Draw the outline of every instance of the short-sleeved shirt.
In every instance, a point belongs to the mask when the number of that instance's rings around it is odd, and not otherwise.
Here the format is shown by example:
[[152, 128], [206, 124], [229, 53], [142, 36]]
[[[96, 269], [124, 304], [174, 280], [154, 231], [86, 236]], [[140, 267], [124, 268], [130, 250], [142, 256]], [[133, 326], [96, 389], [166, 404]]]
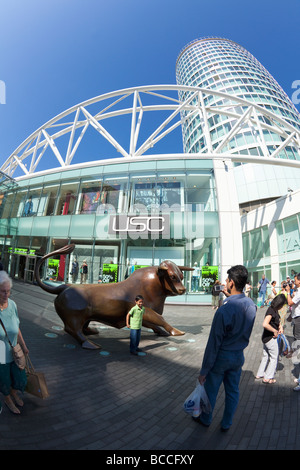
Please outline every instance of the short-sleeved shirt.
[[292, 318], [296, 318], [296, 317], [300, 316], [300, 289], [298, 289], [295, 293], [294, 297], [292, 299], [294, 305], [292, 305]]
[[[5, 327], [8, 336], [13, 346], [17, 345], [17, 341], [19, 329], [19, 325], [20, 321], [18, 316], [17, 307], [14, 301], [8, 298], [8, 307], [1, 312], [0, 313], [0, 317]], [[13, 362], [12, 350], [10, 346], [6, 335], [1, 324], [0, 325], [0, 341], [3, 341], [5, 343], [6, 353], [6, 363]]]
[[[280, 317], [278, 311], [275, 310], [271, 307], [269, 307], [266, 312], [265, 317], [271, 315], [270, 326], [271, 326], [278, 331], [279, 330], [280, 322]], [[264, 344], [274, 337], [274, 333], [264, 328], [264, 330], [262, 336], [262, 341]]]
[[130, 328], [133, 329], [140, 329], [142, 325], [143, 315], [145, 311], [145, 307], [143, 307], [139, 308], [138, 305], [136, 305], [129, 311], [130, 319]]
[[261, 279], [259, 282], [260, 286], [261, 284], [260, 290], [261, 292], [265, 292], [267, 288], [268, 283], [269, 285], [269, 281], [266, 277], [265, 279]]

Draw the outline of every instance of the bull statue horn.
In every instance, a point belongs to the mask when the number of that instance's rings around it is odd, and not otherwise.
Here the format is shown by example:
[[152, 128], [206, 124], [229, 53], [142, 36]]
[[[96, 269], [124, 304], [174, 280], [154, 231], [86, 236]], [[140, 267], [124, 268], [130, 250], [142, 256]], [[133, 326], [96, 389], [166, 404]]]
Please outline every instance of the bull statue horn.
[[178, 266], [178, 268], [182, 271], [194, 271], [194, 268], [189, 267], [185, 266]]

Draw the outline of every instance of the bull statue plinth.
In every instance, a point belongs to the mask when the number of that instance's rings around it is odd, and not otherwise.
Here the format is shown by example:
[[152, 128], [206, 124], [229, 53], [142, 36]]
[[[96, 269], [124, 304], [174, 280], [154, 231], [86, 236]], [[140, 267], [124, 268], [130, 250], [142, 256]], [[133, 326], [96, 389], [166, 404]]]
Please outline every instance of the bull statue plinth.
[[153, 266], [139, 269], [134, 272], [125, 280], [121, 282], [108, 284], [85, 284], [81, 285], [63, 284], [56, 286], [48, 285], [41, 280], [39, 272], [41, 266], [47, 258], [57, 255], [66, 255], [71, 253], [75, 247], [73, 243], [60, 249], [47, 254], [36, 263], [35, 274], [37, 283], [42, 289], [57, 296], [54, 301], [55, 309], [64, 324], [64, 330], [73, 337], [86, 349], [97, 349], [101, 347], [89, 340], [85, 335], [96, 334], [93, 330], [89, 328], [89, 323], [93, 321], [102, 323], [119, 329], [126, 326], [126, 316], [128, 312], [135, 304], [135, 296], [141, 294], [144, 299], [145, 312], [143, 316], [143, 326], [151, 329], [159, 335], [177, 336], [185, 333], [173, 327], [166, 322], [162, 315], [166, 297], [184, 294], [186, 290], [182, 282], [184, 270], [193, 270], [193, 268], [178, 266], [170, 260], [164, 261], [157, 267]]

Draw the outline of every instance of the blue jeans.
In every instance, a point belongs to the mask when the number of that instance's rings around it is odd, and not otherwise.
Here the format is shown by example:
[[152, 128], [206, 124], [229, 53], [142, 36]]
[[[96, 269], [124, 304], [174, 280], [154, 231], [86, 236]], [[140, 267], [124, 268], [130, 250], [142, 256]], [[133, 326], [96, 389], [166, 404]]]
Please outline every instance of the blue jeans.
[[197, 276], [192, 276], [191, 283], [191, 291], [194, 292], [198, 291], [199, 289], [199, 277]]
[[130, 352], [135, 352], [137, 349], [139, 345], [141, 334], [141, 329], [131, 329], [130, 332]]
[[260, 297], [262, 300], [262, 304], [263, 306], [265, 302], [266, 292], [267, 291], [260, 291]]
[[211, 413], [202, 413], [200, 418], [203, 423], [207, 425], [211, 424], [213, 411], [218, 393], [220, 387], [223, 381], [225, 390], [225, 407], [221, 424], [222, 428], [226, 429], [230, 427], [232, 423], [233, 417], [237, 407], [239, 399], [239, 384], [244, 357], [243, 350], [231, 351], [220, 350], [218, 354], [214, 365], [207, 375], [204, 386], [210, 402], [212, 409]]

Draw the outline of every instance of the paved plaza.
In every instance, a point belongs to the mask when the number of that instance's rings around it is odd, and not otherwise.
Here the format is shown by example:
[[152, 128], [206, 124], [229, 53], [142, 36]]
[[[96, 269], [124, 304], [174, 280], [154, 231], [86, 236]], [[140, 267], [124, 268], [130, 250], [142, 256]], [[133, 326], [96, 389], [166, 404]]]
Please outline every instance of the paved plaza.
[[[21, 415], [12, 415], [4, 405], [0, 420], [0, 450], [101, 450], [112, 451], [145, 450], [170, 452], [206, 450], [247, 450], [300, 449], [300, 426], [298, 420], [298, 409], [300, 405], [300, 393], [293, 392], [295, 372], [292, 359], [280, 358], [275, 385], [266, 385], [254, 379], [262, 354], [261, 332], [263, 318], [266, 308], [259, 309], [249, 346], [246, 350], [240, 389], [240, 403], [231, 429], [226, 433], [219, 431], [224, 403], [224, 391], [221, 387], [215, 410], [213, 424], [207, 429], [192, 420], [182, 409], [183, 402], [195, 386], [214, 313], [210, 306], [165, 305], [164, 316], [169, 323], [186, 333], [180, 337], [160, 337], [143, 327], [140, 346], [147, 354], [137, 357], [129, 354], [129, 329], [118, 330], [98, 324], [99, 334], [92, 339], [101, 345], [102, 349], [98, 351], [83, 350], [62, 328], [62, 322], [55, 312], [53, 304], [54, 296], [33, 285], [15, 282], [11, 296], [18, 306], [22, 332], [30, 352], [31, 359], [36, 369], [45, 373], [50, 393], [49, 399], [42, 400], [24, 393], [25, 404]], [[284, 331], [292, 343], [292, 329], [289, 323]]]

